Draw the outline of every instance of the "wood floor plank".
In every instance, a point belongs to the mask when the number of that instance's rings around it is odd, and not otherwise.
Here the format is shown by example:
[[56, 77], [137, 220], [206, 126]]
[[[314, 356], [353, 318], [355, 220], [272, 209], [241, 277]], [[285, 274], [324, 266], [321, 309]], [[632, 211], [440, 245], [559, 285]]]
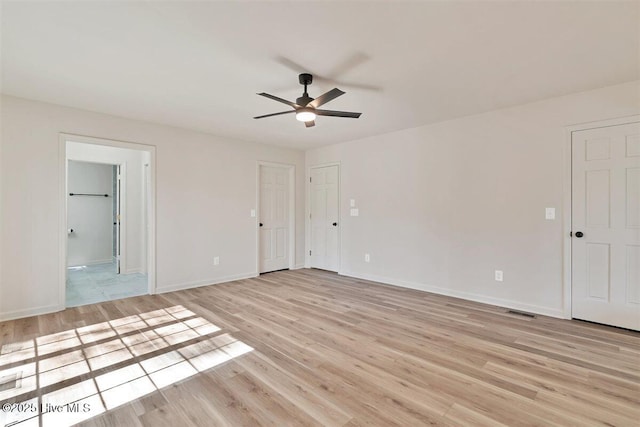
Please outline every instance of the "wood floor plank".
[[[143, 296], [68, 309], [62, 312], [0, 323], [0, 404], [54, 401], [60, 403], [93, 402], [96, 411], [80, 417], [87, 426], [404, 426], [437, 425], [509, 426], [594, 425], [637, 426], [640, 415], [640, 333], [581, 322], [539, 316], [525, 318], [508, 313], [504, 308], [351, 278], [319, 270], [280, 271], [238, 281], [151, 296]], [[15, 426], [48, 425], [49, 414], [0, 413], [0, 425], [16, 421]]]

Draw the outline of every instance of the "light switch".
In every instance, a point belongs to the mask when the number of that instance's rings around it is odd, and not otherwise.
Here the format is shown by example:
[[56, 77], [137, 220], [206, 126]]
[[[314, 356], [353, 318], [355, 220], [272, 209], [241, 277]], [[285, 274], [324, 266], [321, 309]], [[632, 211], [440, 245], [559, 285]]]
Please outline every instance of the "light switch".
[[251, 217], [256, 217], [256, 211], [255, 209], [251, 209], [250, 214]]
[[359, 216], [359, 210], [357, 208], [353, 208], [351, 209], [350, 210], [350, 215], [353, 216]]
[[355, 207], [356, 203], [355, 199], [350, 199], [350, 207], [353, 207], [351, 208]]
[[545, 219], [550, 220], [554, 220], [555, 218], [555, 208], [546, 208], [545, 213]]

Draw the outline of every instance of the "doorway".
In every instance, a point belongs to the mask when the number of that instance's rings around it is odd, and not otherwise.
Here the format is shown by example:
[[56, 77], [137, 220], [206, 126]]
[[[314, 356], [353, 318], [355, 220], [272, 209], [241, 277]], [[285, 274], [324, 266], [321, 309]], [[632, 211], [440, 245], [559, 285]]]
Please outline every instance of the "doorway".
[[295, 167], [292, 165], [258, 162], [258, 270], [259, 274], [286, 269], [294, 268], [295, 237]]
[[340, 176], [339, 165], [325, 165], [327, 166], [311, 167], [310, 172], [310, 245], [310, 267], [337, 272], [339, 268], [340, 211], [339, 204], [339, 182]]
[[573, 131], [571, 136], [572, 168], [572, 230], [571, 243], [572, 317], [578, 319], [636, 330], [640, 330], [640, 122]]
[[69, 135], [61, 135], [60, 144], [65, 159], [62, 167], [64, 204], [62, 230], [64, 246], [60, 249], [63, 256], [60, 291], [62, 307], [71, 307], [96, 303], [152, 293], [155, 289], [154, 243], [155, 239], [155, 210], [153, 168], [155, 153], [153, 147], [107, 140]]

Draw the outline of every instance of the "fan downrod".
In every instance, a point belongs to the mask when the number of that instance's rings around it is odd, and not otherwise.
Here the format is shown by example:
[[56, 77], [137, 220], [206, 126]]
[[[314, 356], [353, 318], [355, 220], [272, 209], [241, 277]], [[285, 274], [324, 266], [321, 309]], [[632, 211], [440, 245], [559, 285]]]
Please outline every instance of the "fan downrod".
[[296, 103], [301, 106], [305, 106], [314, 99], [309, 96], [307, 92], [307, 86], [311, 84], [313, 80], [312, 74], [304, 73], [299, 75], [299, 80], [300, 84], [304, 85], [304, 92], [302, 96], [296, 99]]

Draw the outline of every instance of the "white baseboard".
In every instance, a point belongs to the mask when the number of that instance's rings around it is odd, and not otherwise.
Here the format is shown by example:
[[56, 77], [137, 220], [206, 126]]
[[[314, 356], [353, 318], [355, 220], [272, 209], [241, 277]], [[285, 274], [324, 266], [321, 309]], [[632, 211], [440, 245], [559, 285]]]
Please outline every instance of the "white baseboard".
[[344, 271], [339, 271], [340, 275], [372, 281], [390, 285], [414, 289], [441, 295], [459, 298], [476, 302], [488, 304], [527, 312], [564, 319], [565, 315], [562, 309], [553, 309], [524, 303], [516, 301], [498, 298], [445, 288], [429, 285], [422, 283], [407, 281], [369, 274]]
[[298, 263], [300, 264], [296, 264], [292, 269], [293, 270], [301, 269], [305, 268], [305, 264], [303, 263]]
[[109, 264], [113, 263], [113, 258], [107, 258], [109, 259], [97, 260], [88, 261], [81, 263], [76, 263], [76, 265], [70, 265], [67, 267], [75, 267], [93, 265], [105, 264]]
[[133, 269], [128, 269], [125, 271], [120, 273], [123, 274], [129, 274], [140, 273], [144, 273], [144, 269], [142, 268], [131, 268]]
[[259, 275], [255, 272], [251, 272], [247, 273], [222, 277], [195, 281], [166, 286], [157, 288], [156, 291], [157, 294], [171, 292], [205, 286], [219, 284], [228, 282], [256, 277]]
[[56, 312], [61, 310], [60, 306], [57, 304], [55, 305], [51, 305], [21, 310], [17, 310], [8, 312], [0, 313], [0, 321], [7, 321], [22, 318], [34, 316]]

